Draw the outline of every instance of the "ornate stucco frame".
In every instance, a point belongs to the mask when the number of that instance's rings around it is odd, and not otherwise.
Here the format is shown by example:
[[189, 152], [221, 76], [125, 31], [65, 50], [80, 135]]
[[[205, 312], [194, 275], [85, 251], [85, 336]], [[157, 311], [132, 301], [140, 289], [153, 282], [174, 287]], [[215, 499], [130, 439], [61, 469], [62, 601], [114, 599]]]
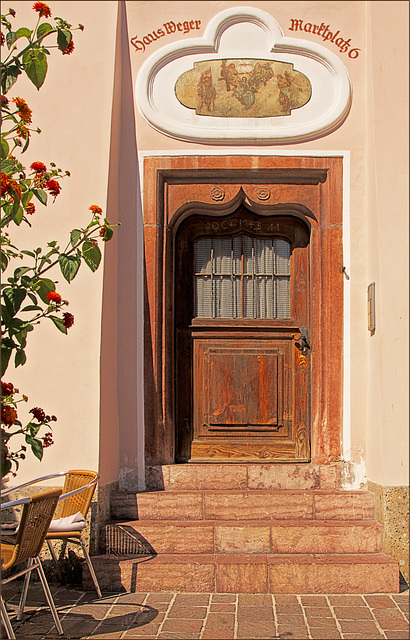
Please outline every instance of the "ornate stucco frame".
[[[340, 127], [349, 113], [352, 101], [352, 88], [348, 72], [338, 56], [319, 44], [302, 39], [285, 37], [279, 24], [271, 15], [255, 7], [233, 7], [218, 13], [208, 24], [202, 37], [186, 39], [162, 47], [149, 57], [140, 68], [135, 86], [135, 97], [139, 110], [150, 125], [162, 133], [181, 140], [223, 144], [233, 141], [244, 144], [284, 144], [307, 141], [327, 135]], [[293, 111], [291, 116], [259, 118], [221, 118], [196, 115], [177, 103], [173, 88], [179, 74], [187, 67], [183, 67], [184, 61], [206, 60], [210, 57], [244, 58], [251, 56], [295, 63], [295, 69], [304, 64], [313, 88], [312, 98], [306, 106]], [[249, 51], [244, 49], [245, 38], [239, 38], [237, 44], [221, 49], [221, 39], [231, 27], [240, 27], [249, 24], [261, 30], [261, 40], [265, 37], [268, 44], [264, 55], [257, 46]]]

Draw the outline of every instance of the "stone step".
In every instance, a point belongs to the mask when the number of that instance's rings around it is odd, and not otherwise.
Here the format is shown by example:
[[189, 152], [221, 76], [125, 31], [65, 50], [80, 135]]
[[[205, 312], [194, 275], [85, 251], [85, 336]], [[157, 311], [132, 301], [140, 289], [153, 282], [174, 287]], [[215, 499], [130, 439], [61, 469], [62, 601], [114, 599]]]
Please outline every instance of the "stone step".
[[106, 530], [107, 553], [122, 555], [142, 553], [155, 554], [188, 554], [194, 552], [198, 554], [233, 554], [324, 553], [373, 553], [382, 551], [382, 525], [372, 520], [357, 520], [351, 521], [325, 520], [271, 520], [263, 521], [257, 520], [229, 521], [217, 520], [188, 521], [172, 520], [138, 520], [108, 525]]
[[274, 519], [329, 520], [366, 520], [374, 518], [374, 494], [368, 491], [318, 490], [303, 491], [277, 490], [221, 490], [168, 491], [157, 491], [137, 493], [115, 491], [111, 496], [111, 515], [113, 520], [135, 520], [139, 519], [166, 520], [266, 520]]
[[[168, 591], [222, 593], [267, 593], [284, 594], [341, 593], [345, 594], [364, 593], [397, 593], [399, 589], [399, 569], [397, 561], [384, 554], [325, 554], [197, 554], [187, 555], [165, 554], [152, 557], [137, 557], [121, 560], [113, 556], [94, 556], [92, 560], [102, 591], [140, 591]], [[83, 589], [93, 589], [91, 578], [85, 563], [83, 567]]]
[[146, 484], [148, 490], [163, 490], [167, 491], [178, 490], [238, 490], [243, 489], [258, 490], [262, 489], [275, 490], [283, 490], [336, 489], [340, 488], [342, 464], [338, 463], [330, 465], [313, 465], [304, 463], [270, 464], [202, 464], [179, 464], [147, 466], [146, 471]]

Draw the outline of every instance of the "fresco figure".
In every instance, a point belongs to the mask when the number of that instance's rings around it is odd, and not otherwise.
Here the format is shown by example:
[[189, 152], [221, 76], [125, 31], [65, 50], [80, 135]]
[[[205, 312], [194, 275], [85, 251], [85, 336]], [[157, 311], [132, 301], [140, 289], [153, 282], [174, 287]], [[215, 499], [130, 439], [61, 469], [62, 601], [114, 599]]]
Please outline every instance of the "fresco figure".
[[215, 104], [216, 91], [213, 85], [212, 80], [212, 74], [210, 68], [201, 75], [200, 80], [197, 87], [197, 93], [200, 98], [200, 102], [199, 109], [200, 110], [205, 106], [209, 111], [214, 110]]
[[227, 60], [222, 60], [222, 64], [220, 73], [221, 77], [219, 80], [225, 81], [226, 85], [226, 90], [229, 91], [233, 88], [237, 87], [240, 81], [239, 75], [237, 71], [234, 63], [230, 63], [227, 67]]

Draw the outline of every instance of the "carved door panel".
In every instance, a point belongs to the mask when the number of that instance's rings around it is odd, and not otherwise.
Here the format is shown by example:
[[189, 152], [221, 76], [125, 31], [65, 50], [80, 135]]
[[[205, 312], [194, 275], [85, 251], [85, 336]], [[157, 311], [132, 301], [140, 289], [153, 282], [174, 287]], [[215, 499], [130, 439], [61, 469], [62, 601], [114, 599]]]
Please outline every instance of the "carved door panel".
[[297, 216], [280, 216], [260, 217], [242, 209], [224, 218], [192, 217], [182, 224], [176, 239], [176, 392], [177, 461], [308, 461], [310, 457], [309, 428], [309, 359], [307, 346], [301, 350], [301, 332], [307, 335], [309, 330], [309, 296], [308, 265], [309, 229]]

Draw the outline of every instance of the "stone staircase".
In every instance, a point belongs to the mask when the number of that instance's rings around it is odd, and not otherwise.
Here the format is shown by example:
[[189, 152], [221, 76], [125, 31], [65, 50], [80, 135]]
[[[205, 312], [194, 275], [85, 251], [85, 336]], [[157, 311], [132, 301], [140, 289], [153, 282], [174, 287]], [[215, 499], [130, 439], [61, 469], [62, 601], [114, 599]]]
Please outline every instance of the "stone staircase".
[[[340, 489], [340, 467], [296, 464], [272, 465], [249, 464], [219, 465], [185, 464], [148, 468], [147, 491], [139, 493], [115, 492], [111, 499], [112, 522], [106, 526], [106, 555], [91, 558], [102, 590], [117, 591], [170, 591], [236, 593], [366, 593], [399, 592], [399, 567], [394, 559], [382, 553], [382, 527], [374, 518], [374, 497], [369, 491], [348, 491]], [[93, 589], [88, 571], [84, 566], [83, 588]]]

